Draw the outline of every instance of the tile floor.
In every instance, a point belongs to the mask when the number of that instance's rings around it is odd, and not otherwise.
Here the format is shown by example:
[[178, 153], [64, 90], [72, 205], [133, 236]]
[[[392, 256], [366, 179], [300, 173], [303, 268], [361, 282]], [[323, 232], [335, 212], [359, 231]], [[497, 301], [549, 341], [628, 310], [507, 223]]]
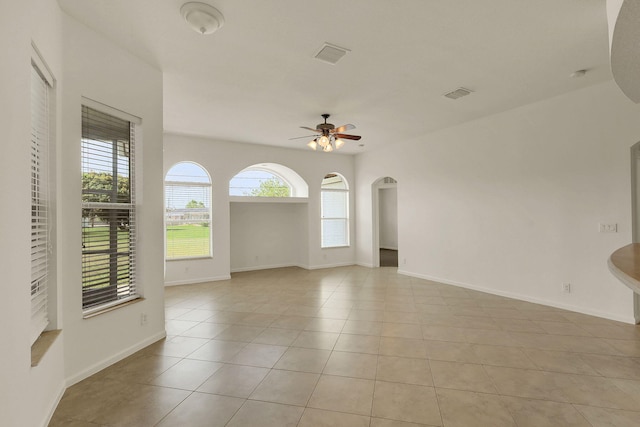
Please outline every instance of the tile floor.
[[439, 426], [452, 427], [549, 426], [636, 427], [640, 425], [640, 328], [607, 320], [395, 274], [394, 268], [348, 267], [313, 271], [291, 268], [234, 274], [230, 281], [166, 288], [166, 338], [66, 390], [50, 426], [236, 426], [285, 427], [359, 426], [382, 427]]

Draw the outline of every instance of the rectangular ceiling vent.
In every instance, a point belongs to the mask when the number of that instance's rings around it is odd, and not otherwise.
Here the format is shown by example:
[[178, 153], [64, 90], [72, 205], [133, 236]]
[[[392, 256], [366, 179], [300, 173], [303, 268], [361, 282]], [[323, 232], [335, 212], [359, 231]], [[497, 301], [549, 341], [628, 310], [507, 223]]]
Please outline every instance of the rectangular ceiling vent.
[[314, 56], [317, 59], [331, 64], [335, 64], [345, 55], [351, 51], [345, 48], [340, 47], [325, 42], [319, 50]]
[[457, 89], [447, 93], [443, 96], [454, 100], [468, 95], [474, 91], [471, 91], [471, 90], [461, 87]]

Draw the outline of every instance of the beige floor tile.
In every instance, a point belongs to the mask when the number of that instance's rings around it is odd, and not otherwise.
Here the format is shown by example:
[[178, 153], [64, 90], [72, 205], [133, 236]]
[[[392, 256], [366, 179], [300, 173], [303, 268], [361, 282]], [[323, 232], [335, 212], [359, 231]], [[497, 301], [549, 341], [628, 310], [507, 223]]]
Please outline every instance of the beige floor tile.
[[278, 318], [278, 315], [274, 314], [256, 313], [252, 313], [235, 322], [235, 324], [240, 325], [260, 327], [267, 327], [274, 321]]
[[587, 419], [592, 427], [637, 427], [640, 423], [640, 412], [632, 411], [626, 411], [588, 406], [574, 405], [579, 412]]
[[435, 387], [488, 393], [497, 393], [496, 389], [493, 385], [491, 380], [481, 365], [475, 364], [468, 364], [456, 362], [450, 362], [431, 360], [430, 366]]
[[380, 336], [382, 329], [382, 322], [367, 321], [355, 320], [347, 320], [342, 330], [342, 333], [349, 334], [367, 335]]
[[459, 427], [480, 426], [503, 427], [516, 427], [517, 425], [510, 413], [505, 406], [498, 395], [446, 389], [436, 389], [437, 394], [443, 421], [446, 427]]
[[310, 408], [306, 408], [297, 427], [369, 427], [370, 423], [370, 418], [365, 416], [329, 411]]
[[561, 372], [566, 373], [592, 375], [598, 375], [598, 372], [592, 368], [589, 364], [584, 361], [582, 355], [574, 353], [532, 349], [525, 349], [523, 350], [529, 359], [539, 368], [546, 371]]
[[197, 391], [242, 398], [247, 398], [263, 380], [269, 372], [270, 369], [250, 366], [226, 364], [218, 370], [211, 376], [199, 387]]
[[227, 427], [296, 427], [302, 415], [304, 408], [295, 406], [248, 400], [238, 411], [233, 417], [227, 425]]
[[427, 354], [424, 342], [423, 340], [387, 337], [381, 337], [380, 342], [380, 348], [379, 352], [381, 355], [402, 357], [419, 358], [426, 358]]
[[102, 424], [94, 423], [87, 421], [75, 419], [67, 418], [62, 418], [54, 416], [48, 425], [48, 427], [102, 427]]
[[224, 427], [231, 418], [244, 403], [244, 399], [200, 393], [193, 393], [182, 402], [165, 417], [158, 425], [158, 427], [179, 427], [183, 426], [196, 427]]
[[315, 331], [335, 333], [340, 333], [344, 327], [345, 321], [341, 319], [323, 318], [312, 318], [308, 323], [304, 330], [311, 331]]
[[323, 371], [324, 374], [368, 379], [375, 379], [376, 375], [377, 362], [378, 356], [370, 354], [333, 351], [326, 364]]
[[473, 344], [467, 343], [450, 342], [433, 340], [424, 340], [427, 356], [431, 360], [435, 360], [450, 361], [464, 363], [480, 363], [478, 356], [473, 353]]
[[465, 333], [465, 341], [470, 343], [487, 345], [508, 346], [512, 347], [514, 346], [518, 346], [518, 343], [510, 336], [508, 332], [500, 330], [495, 330], [473, 329], [468, 328], [464, 329]]
[[191, 328], [199, 324], [199, 321], [177, 320], [167, 320], [165, 323], [165, 329], [168, 335], [179, 335]]
[[358, 335], [346, 334], [342, 333], [339, 337], [333, 350], [340, 351], [374, 354], [378, 354], [379, 351], [380, 337], [371, 335]]
[[376, 381], [375, 386], [375, 392], [371, 416], [380, 418], [384, 418], [429, 425], [442, 425], [441, 419], [435, 392], [433, 387]]
[[614, 378], [623, 378], [636, 380], [640, 380], [640, 359], [637, 358], [590, 354], [583, 354], [580, 358], [601, 375], [604, 376]]
[[188, 359], [183, 359], [150, 382], [153, 384], [159, 386], [177, 388], [188, 390], [195, 390], [211, 376], [216, 371], [223, 366], [223, 363]]
[[348, 319], [351, 311], [351, 309], [345, 308], [335, 308], [323, 307], [317, 312], [317, 317], [322, 318], [329, 319], [344, 320]]
[[100, 372], [99, 377], [124, 382], [144, 383], [148, 383], [177, 363], [181, 360], [180, 358], [163, 356], [151, 354], [143, 354], [139, 357], [131, 359], [127, 359], [108, 368]]
[[371, 418], [371, 422], [370, 427], [433, 427], [423, 424], [411, 423], [397, 420], [393, 420], [378, 418]]
[[294, 329], [272, 328], [267, 328], [259, 334], [252, 342], [259, 344], [265, 344], [287, 346], [291, 345], [298, 336], [301, 331]]
[[302, 331], [291, 345], [297, 347], [316, 349], [332, 350], [334, 347], [339, 335], [338, 333], [321, 332], [313, 331]]
[[422, 339], [422, 332], [420, 324], [413, 324], [395, 323], [383, 322], [383, 328], [382, 326], [381, 336], [390, 337], [404, 338], [415, 339]]
[[272, 368], [288, 348], [285, 346], [278, 346], [262, 344], [257, 344], [249, 343], [230, 360], [231, 363], [236, 364]]
[[570, 404], [539, 400], [532, 400], [514, 397], [504, 396], [502, 400], [519, 427], [554, 427], [558, 426], [567, 427], [591, 427], [591, 424]]
[[182, 336], [200, 338], [212, 339], [230, 326], [231, 325], [226, 324], [222, 324], [206, 322], [202, 322], [185, 331], [180, 334]]
[[187, 357], [190, 359], [206, 360], [210, 361], [227, 362], [231, 360], [241, 350], [248, 344], [245, 342], [223, 341], [214, 339], [209, 341], [193, 352]]
[[431, 326], [422, 324], [422, 333], [423, 339], [428, 340], [448, 341], [453, 342], [467, 342], [467, 337], [466, 333], [467, 329], [461, 328], [457, 328], [442, 326]]
[[183, 320], [194, 321], [200, 322], [205, 321], [212, 317], [216, 312], [212, 310], [192, 309], [192, 310], [187, 311], [177, 317], [175, 317], [179, 320]]
[[371, 411], [374, 387], [374, 381], [370, 380], [352, 378], [326, 375], [322, 375], [309, 401], [307, 406], [312, 408], [370, 416]]
[[177, 336], [170, 339], [169, 338], [161, 340], [145, 348], [143, 352], [173, 357], [185, 357], [199, 348], [208, 342], [209, 339], [184, 337]]
[[331, 350], [310, 349], [304, 348], [290, 347], [279, 360], [274, 367], [276, 369], [317, 373], [321, 373], [327, 362], [331, 353]]
[[380, 322], [384, 320], [384, 314], [383, 310], [375, 309], [358, 309], [354, 308], [349, 315], [348, 320], [355, 320], [376, 321], [380, 321]]
[[393, 382], [432, 386], [433, 383], [431, 371], [429, 367], [429, 363], [426, 359], [418, 358], [407, 358], [392, 356], [387, 356], [379, 355], [378, 359], [376, 379], [380, 381]]
[[258, 336], [265, 328], [260, 327], [239, 325], [232, 325], [225, 329], [215, 336], [215, 339], [219, 340], [234, 341], [246, 342], [250, 342]]
[[474, 344], [472, 347], [472, 353], [477, 359], [479, 363], [488, 365], [533, 369], [537, 367], [527, 357], [521, 348], [499, 346]]
[[384, 322], [401, 323], [416, 324], [420, 324], [420, 319], [419, 315], [415, 312], [401, 311], [384, 311], [383, 320]]
[[311, 373], [280, 370], [273, 369], [263, 380], [249, 397], [252, 400], [256, 400], [301, 406], [305, 406], [314, 389], [320, 375]]

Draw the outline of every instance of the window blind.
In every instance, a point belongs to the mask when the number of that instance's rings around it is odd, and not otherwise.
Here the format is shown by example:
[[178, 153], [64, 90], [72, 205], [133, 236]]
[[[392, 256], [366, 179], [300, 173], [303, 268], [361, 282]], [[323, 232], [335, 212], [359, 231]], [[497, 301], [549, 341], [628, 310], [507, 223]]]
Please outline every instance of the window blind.
[[82, 304], [85, 311], [117, 304], [138, 297], [135, 284], [136, 224], [135, 212], [134, 141], [135, 124], [125, 120], [83, 105], [82, 110], [82, 136], [81, 149], [82, 181]]
[[169, 259], [211, 256], [211, 183], [165, 181], [165, 186], [166, 215], [165, 219], [166, 233], [166, 257]]
[[30, 286], [31, 302], [31, 329], [30, 338], [32, 345], [48, 325], [47, 288], [48, 288], [49, 248], [48, 168], [49, 120], [49, 85], [34, 64], [31, 70], [31, 134], [30, 149], [31, 201], [31, 282]]
[[348, 191], [345, 180], [339, 175], [335, 174], [328, 174], [323, 181], [321, 191], [321, 248], [347, 246], [349, 245], [348, 226]]

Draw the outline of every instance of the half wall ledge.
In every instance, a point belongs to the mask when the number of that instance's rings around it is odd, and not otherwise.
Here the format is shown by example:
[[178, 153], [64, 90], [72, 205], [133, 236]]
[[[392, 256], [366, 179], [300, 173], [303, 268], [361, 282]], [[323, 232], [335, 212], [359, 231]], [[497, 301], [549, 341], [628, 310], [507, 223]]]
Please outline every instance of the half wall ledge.
[[623, 247], [613, 252], [608, 261], [608, 266], [613, 275], [615, 276], [623, 283], [637, 294], [640, 294], [640, 243], [634, 243]]

